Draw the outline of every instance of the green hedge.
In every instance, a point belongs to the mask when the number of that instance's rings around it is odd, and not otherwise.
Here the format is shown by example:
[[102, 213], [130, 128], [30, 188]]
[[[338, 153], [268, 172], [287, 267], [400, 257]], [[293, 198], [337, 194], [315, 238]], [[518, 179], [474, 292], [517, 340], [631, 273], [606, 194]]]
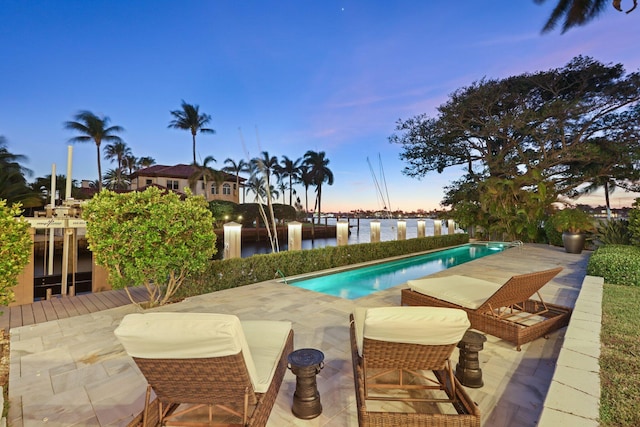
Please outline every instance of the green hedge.
[[587, 268], [587, 274], [597, 276], [603, 277], [605, 282], [611, 284], [640, 286], [640, 248], [635, 246], [615, 245], [605, 245], [598, 248], [591, 256]]
[[188, 279], [179, 290], [179, 297], [185, 297], [213, 292], [218, 290], [232, 288], [273, 279], [277, 277], [286, 277], [375, 260], [468, 243], [470, 237], [466, 234], [454, 234], [452, 235], [434, 236], [397, 241], [359, 244], [342, 246], [333, 246], [308, 250], [290, 251], [268, 254], [258, 254], [245, 258], [237, 258], [225, 260], [213, 260], [203, 274]]

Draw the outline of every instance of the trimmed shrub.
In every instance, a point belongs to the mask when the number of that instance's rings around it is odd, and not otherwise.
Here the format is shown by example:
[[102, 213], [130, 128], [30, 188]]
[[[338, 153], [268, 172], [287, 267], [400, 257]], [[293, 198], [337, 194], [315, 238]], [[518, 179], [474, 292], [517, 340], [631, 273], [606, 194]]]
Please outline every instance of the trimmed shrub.
[[21, 215], [21, 205], [18, 203], [8, 207], [6, 200], [0, 198], [0, 305], [5, 306], [14, 301], [15, 297], [13, 287], [18, 284], [17, 277], [23, 270], [29, 261], [32, 249], [32, 241], [29, 232], [29, 224]]
[[637, 198], [633, 204], [633, 208], [629, 212], [629, 231], [631, 235], [631, 243], [637, 246], [640, 246], [640, 198]]
[[606, 245], [598, 248], [591, 256], [587, 266], [587, 274], [597, 276], [603, 277], [605, 282], [610, 284], [640, 286], [640, 248], [632, 246], [616, 245]]
[[127, 286], [144, 284], [149, 297], [146, 307], [166, 304], [189, 276], [205, 270], [216, 250], [215, 246], [216, 236], [213, 230], [213, 219], [203, 196], [194, 196], [187, 192], [187, 196], [183, 201], [175, 192], [162, 193], [157, 187], [149, 187], [143, 192], [116, 193], [108, 190], [101, 191], [90, 200], [83, 210], [83, 217], [86, 221], [87, 239], [97, 264], [105, 267], [109, 273], [109, 279], [114, 289], [125, 288], [131, 299]]
[[206, 271], [200, 275], [187, 279], [176, 295], [182, 297], [192, 296], [269, 280], [279, 277], [286, 277], [354, 264], [463, 244], [469, 242], [469, 236], [465, 234], [454, 234], [452, 235], [434, 236], [406, 240], [338, 246], [331, 246], [310, 250], [290, 251], [268, 254], [258, 254], [250, 257], [211, 261]]

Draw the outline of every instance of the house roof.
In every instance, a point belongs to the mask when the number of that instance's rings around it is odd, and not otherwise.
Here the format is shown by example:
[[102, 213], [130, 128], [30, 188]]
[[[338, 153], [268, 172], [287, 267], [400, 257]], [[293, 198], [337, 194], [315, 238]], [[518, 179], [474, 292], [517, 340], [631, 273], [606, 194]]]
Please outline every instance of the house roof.
[[[142, 176], [155, 177], [180, 178], [189, 179], [196, 170], [193, 165], [182, 164], [178, 164], [173, 166], [161, 165], [155, 165], [135, 171], [130, 177], [134, 178]], [[225, 181], [235, 181], [236, 177], [225, 172], [220, 172], [224, 174]], [[245, 181], [245, 178], [240, 177], [239, 180], [241, 183]]]

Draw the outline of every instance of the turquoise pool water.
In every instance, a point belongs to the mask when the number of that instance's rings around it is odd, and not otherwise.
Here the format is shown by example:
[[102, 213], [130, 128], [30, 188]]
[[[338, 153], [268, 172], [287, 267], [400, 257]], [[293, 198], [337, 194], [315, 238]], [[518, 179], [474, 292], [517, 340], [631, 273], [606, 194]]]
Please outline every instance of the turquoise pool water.
[[454, 248], [406, 258], [399, 260], [381, 263], [332, 274], [297, 280], [289, 280], [287, 284], [347, 299], [356, 299], [378, 291], [399, 285], [407, 281], [419, 278], [476, 259], [503, 251], [511, 245], [504, 243], [485, 243], [483, 244], [470, 244]]

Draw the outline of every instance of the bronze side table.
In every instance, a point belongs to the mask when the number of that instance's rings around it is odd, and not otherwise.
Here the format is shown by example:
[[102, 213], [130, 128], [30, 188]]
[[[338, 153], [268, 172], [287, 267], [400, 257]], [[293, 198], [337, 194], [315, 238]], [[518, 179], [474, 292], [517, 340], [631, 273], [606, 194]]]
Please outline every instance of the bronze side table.
[[316, 349], [306, 348], [293, 351], [288, 356], [288, 367], [296, 377], [296, 388], [293, 399], [292, 412], [296, 417], [303, 419], [311, 419], [319, 416], [322, 412], [322, 407], [319, 393], [317, 389], [316, 376], [324, 366], [324, 354]]
[[478, 354], [483, 348], [483, 344], [487, 340], [485, 335], [479, 333], [468, 329], [465, 333], [462, 339], [457, 346], [459, 349], [459, 361], [456, 366], [455, 375], [462, 385], [473, 388], [479, 388], [483, 386], [482, 373], [479, 363]]

